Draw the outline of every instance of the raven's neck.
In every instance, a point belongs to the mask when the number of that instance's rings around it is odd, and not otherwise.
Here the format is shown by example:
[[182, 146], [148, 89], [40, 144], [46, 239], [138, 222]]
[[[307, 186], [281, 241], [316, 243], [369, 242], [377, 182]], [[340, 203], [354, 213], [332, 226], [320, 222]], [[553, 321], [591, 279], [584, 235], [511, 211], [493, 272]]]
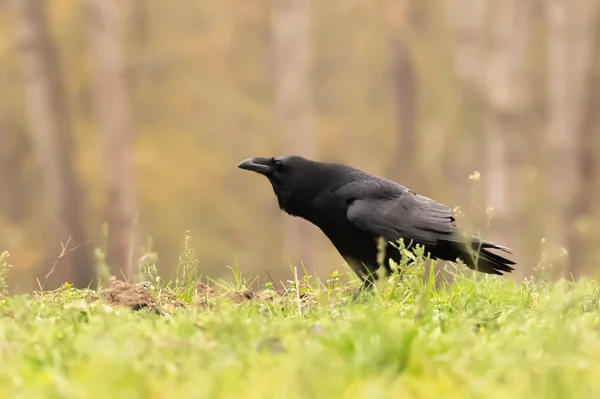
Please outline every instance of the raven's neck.
[[273, 189], [277, 198], [278, 204], [280, 209], [292, 216], [307, 218], [310, 213], [315, 196], [306, 192], [293, 191], [281, 186], [273, 185]]
[[280, 209], [290, 215], [303, 218], [315, 224], [319, 224], [327, 215], [330, 212], [346, 206], [344, 199], [334, 194], [338, 188], [348, 183], [340, 179], [336, 179], [331, 181], [313, 181], [312, 184], [304, 186], [301, 190], [297, 190], [284, 186], [273, 185], [273, 187]]

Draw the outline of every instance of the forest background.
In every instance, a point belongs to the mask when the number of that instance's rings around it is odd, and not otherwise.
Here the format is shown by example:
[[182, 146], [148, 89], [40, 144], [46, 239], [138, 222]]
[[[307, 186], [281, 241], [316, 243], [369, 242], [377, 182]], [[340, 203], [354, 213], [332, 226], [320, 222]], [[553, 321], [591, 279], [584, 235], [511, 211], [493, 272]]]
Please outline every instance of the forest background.
[[[589, 0], [316, 0], [181, 0], [174, 2], [141, 0], [0, 0], [0, 249], [11, 252], [10, 288], [18, 292], [37, 287], [56, 262], [46, 289], [68, 282], [85, 287], [94, 276], [97, 264], [107, 260], [113, 274], [135, 279], [134, 269], [147, 254], [150, 236], [162, 275], [172, 275], [188, 229], [201, 273], [214, 278], [231, 276], [229, 265], [264, 282], [290, 279], [290, 262], [320, 276], [343, 268], [343, 260], [317, 228], [281, 213], [265, 179], [237, 170], [236, 164], [247, 157], [295, 154], [321, 160], [345, 163], [395, 180], [417, 192], [457, 208], [460, 224], [514, 249], [518, 265], [514, 278], [528, 276], [540, 263], [555, 264], [562, 276], [596, 275], [600, 261], [600, 200], [600, 2]], [[67, 242], [71, 250], [56, 261]]]

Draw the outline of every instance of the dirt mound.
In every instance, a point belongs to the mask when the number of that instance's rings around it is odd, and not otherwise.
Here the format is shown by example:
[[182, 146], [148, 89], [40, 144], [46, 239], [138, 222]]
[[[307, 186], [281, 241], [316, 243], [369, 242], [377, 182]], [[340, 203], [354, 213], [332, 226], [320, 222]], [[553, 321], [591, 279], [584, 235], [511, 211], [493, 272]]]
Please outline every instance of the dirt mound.
[[266, 289], [253, 291], [247, 288], [233, 290], [217, 285], [210, 286], [202, 282], [195, 284], [195, 294], [193, 305], [202, 309], [213, 308], [221, 303], [222, 300], [229, 300], [236, 304], [241, 304], [247, 302], [273, 302], [282, 304], [291, 301], [297, 306], [298, 299], [303, 306], [312, 306], [315, 302], [315, 297], [309, 292], [311, 287], [307, 287], [303, 282], [300, 282], [300, 291], [298, 294], [293, 287], [288, 287], [275, 290], [271, 289]]
[[237, 304], [252, 300], [256, 297], [255, 293], [249, 290], [237, 291], [226, 291], [221, 288], [208, 286], [207, 284], [201, 282], [196, 284], [195, 288], [196, 292], [196, 304], [203, 308], [212, 307], [217, 299], [227, 298]]
[[117, 306], [128, 307], [133, 310], [148, 309], [153, 311], [158, 314], [161, 314], [155, 301], [151, 294], [146, 288], [126, 283], [118, 280], [114, 280], [107, 289], [103, 290], [100, 294], [100, 299], [104, 300], [109, 306]]
[[227, 297], [235, 303], [238, 304], [244, 302], [249, 301], [255, 298], [256, 294], [253, 292], [249, 290], [245, 290], [243, 291], [233, 292], [227, 293]]

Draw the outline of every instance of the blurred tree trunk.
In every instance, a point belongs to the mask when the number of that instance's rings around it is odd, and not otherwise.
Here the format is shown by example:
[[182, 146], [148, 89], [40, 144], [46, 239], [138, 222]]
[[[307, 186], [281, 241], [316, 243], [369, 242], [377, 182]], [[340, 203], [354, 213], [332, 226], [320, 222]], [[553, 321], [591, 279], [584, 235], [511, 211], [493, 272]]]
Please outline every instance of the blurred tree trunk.
[[[131, 43], [129, 54], [129, 60], [128, 81], [130, 90], [133, 98], [145, 71], [148, 46], [148, 5], [147, 0], [131, 0], [130, 8], [128, 18], [131, 22], [129, 24], [129, 30], [127, 34]], [[132, 114], [137, 116], [136, 103], [135, 100], [132, 104]], [[132, 118], [134, 122], [138, 118]], [[137, 131], [134, 126], [133, 130]]]
[[[547, 235], [551, 260], [563, 263], [558, 258], [558, 251], [551, 252], [551, 248], [566, 247], [573, 233], [572, 226], [571, 205], [576, 198], [578, 175], [577, 164], [581, 154], [577, 147], [582, 144], [576, 133], [580, 123], [580, 116], [578, 112], [582, 106], [582, 95], [586, 72], [589, 65], [590, 24], [589, 19], [592, 1], [548, 0], [546, 4], [547, 42], [547, 92], [548, 98], [546, 143], [547, 149], [548, 198], [550, 198], [547, 221]], [[570, 242], [574, 249], [579, 246], [575, 240]], [[579, 196], [587, 195], [584, 190]]]
[[[581, 117], [579, 124], [575, 126], [575, 132], [577, 144], [577, 155], [574, 199], [571, 204], [567, 217], [569, 229], [567, 241], [567, 248], [569, 255], [569, 271], [576, 277], [580, 276], [586, 272], [586, 262], [590, 259], [588, 252], [592, 247], [588, 244], [592, 228], [593, 207], [595, 202], [596, 186], [600, 164], [597, 160], [596, 138], [600, 133], [600, 5], [596, 5], [594, 12], [589, 13], [593, 17], [589, 20], [584, 20], [583, 26], [588, 26], [590, 31], [584, 32], [590, 39], [589, 45], [591, 50], [588, 57], [586, 48], [582, 48], [584, 58], [581, 62], [584, 69], [583, 99]], [[586, 10], [582, 10], [582, 16], [587, 14]], [[594, 277], [598, 277], [598, 272], [595, 273]]]
[[[480, 120], [483, 99], [485, 70], [483, 66], [486, 59], [486, 19], [488, 4], [488, 0], [446, 0], [445, 4], [450, 26], [454, 37], [453, 62], [454, 71], [460, 83], [461, 101], [464, 105], [458, 105], [465, 110], [463, 118], [467, 120]], [[487, 203], [480, 190], [481, 183], [477, 180], [471, 183], [471, 191], [464, 190], [464, 183], [467, 177], [466, 173], [462, 176], [452, 175], [457, 197], [472, 205], [467, 208], [467, 217], [463, 222], [472, 229], [484, 223], [480, 206], [475, 204]], [[451, 132], [450, 138], [460, 143], [454, 145], [469, 148], [464, 152], [473, 154], [468, 162], [480, 161], [481, 140], [476, 144], [471, 142], [471, 137], [481, 136], [481, 132], [471, 132], [465, 135]], [[482, 167], [473, 165], [467, 169], [471, 172]], [[484, 169], [484, 179], [488, 179]]]
[[95, 95], [98, 119], [104, 143], [106, 173], [108, 196], [106, 213], [109, 230], [107, 257], [112, 273], [118, 276], [123, 273], [130, 283], [137, 279], [136, 269], [132, 259], [134, 246], [134, 230], [133, 221], [135, 205], [135, 196], [133, 184], [131, 132], [131, 116], [130, 101], [126, 76], [126, 66], [122, 49], [124, 37], [123, 23], [116, 0], [88, 0], [91, 20], [90, 27], [94, 53]]
[[21, 223], [27, 218], [32, 201], [27, 186], [32, 184], [27, 178], [26, 166], [32, 155], [31, 144], [21, 126], [9, 120], [4, 120], [0, 117], [0, 215], [0, 220], [5, 218], [14, 223]]
[[455, 68], [459, 77], [472, 86], [477, 91], [482, 91], [482, 86], [484, 71], [481, 66], [484, 61], [485, 53], [485, 47], [486, 17], [488, 0], [446, 0], [446, 7], [448, 11], [450, 22], [455, 33], [456, 41], [456, 47]]
[[486, 205], [493, 209], [493, 238], [499, 239], [513, 247], [517, 253], [521, 252], [519, 246], [522, 241], [519, 230], [514, 230], [524, 206], [524, 191], [523, 172], [527, 158], [527, 147], [524, 143], [525, 132], [516, 130], [522, 123], [528, 108], [530, 97], [530, 86], [527, 81], [526, 57], [528, 49], [531, 20], [531, 3], [515, 0], [497, 2], [490, 0], [450, 0], [449, 9], [458, 40], [458, 47], [456, 65], [458, 74], [468, 85], [476, 96], [474, 104], [480, 107], [484, 139], [484, 170], [483, 179]]
[[[67, 97], [57, 50], [50, 35], [46, 13], [46, 2], [42, 0], [14, 0], [17, 19], [18, 38], [22, 57], [26, 93], [27, 109], [32, 136], [43, 176], [45, 197], [43, 201], [45, 206], [49, 227], [48, 237], [52, 244], [52, 252], [59, 250], [58, 240], [65, 244], [70, 238], [70, 247], [85, 243], [87, 239], [84, 223], [84, 196], [74, 169], [73, 138]], [[90, 246], [84, 245], [69, 253], [60, 260], [57, 271], [49, 280], [51, 286], [66, 280], [78, 287], [85, 287], [91, 282], [93, 275], [93, 265]]]
[[485, 95], [483, 121], [485, 148], [484, 182], [486, 195], [486, 205], [493, 209], [495, 229], [512, 248], [522, 257], [523, 229], [517, 228], [525, 207], [525, 173], [530, 156], [528, 154], [526, 116], [531, 107], [531, 97], [532, 87], [528, 80], [526, 64], [529, 49], [532, 20], [532, 10], [530, 2], [518, 0], [506, 0], [499, 2], [489, 0], [486, 15], [486, 55], [482, 68], [485, 74], [483, 87]]
[[[487, 60], [486, 47], [486, 36], [487, 32], [486, 19], [488, 12], [489, 0], [446, 0], [446, 7], [450, 24], [453, 30], [455, 41], [454, 60], [454, 67], [457, 77], [461, 84], [461, 100], [465, 105], [466, 111], [473, 114], [465, 117], [481, 122], [482, 117], [481, 110], [485, 108], [481, 105], [485, 100], [485, 64]], [[481, 196], [478, 191], [471, 190], [470, 197], [463, 199], [473, 205], [467, 209], [468, 216], [465, 225], [481, 227], [484, 222], [481, 212], [481, 208], [475, 204], [482, 203], [488, 204], [490, 192], [489, 187], [485, 187], [485, 198], [472, 198], [476, 195]], [[489, 135], [484, 135], [484, 143], [486, 151], [495, 150], [501, 154], [503, 148], [494, 147], [489, 141]], [[498, 155], [484, 166], [483, 180], [492, 180], [487, 174], [487, 169], [491, 166], [490, 162], [498, 162]], [[472, 153], [478, 153], [483, 149], [479, 146], [466, 142], [462, 144], [470, 147]], [[457, 187], [462, 191], [463, 183], [467, 176], [463, 176], [455, 182]], [[495, 180], [503, 182], [502, 176], [496, 176]], [[503, 192], [505, 187], [501, 183], [498, 190]], [[474, 156], [471, 160], [477, 160], [485, 157]], [[455, 140], [460, 140], [460, 136], [454, 133]], [[481, 166], [477, 168], [473, 166], [470, 170], [478, 170]], [[477, 181], [473, 183], [479, 187], [481, 183]], [[471, 133], [467, 137], [475, 135]], [[477, 136], [482, 134], [478, 131]]]
[[[315, 156], [316, 149], [314, 133], [315, 126], [312, 94], [310, 28], [310, 0], [275, 0], [273, 6], [272, 24], [273, 48], [275, 67], [275, 83], [277, 112], [282, 125], [284, 150], [290, 155], [297, 154], [311, 158]], [[291, 260], [296, 266], [300, 260], [307, 266], [312, 264], [315, 256], [314, 228], [306, 221], [284, 215], [284, 238], [283, 247], [284, 257]]]
[[406, 185], [413, 186], [415, 190], [423, 190], [423, 177], [420, 173], [419, 160], [417, 153], [417, 81], [413, 55], [411, 45], [411, 29], [410, 22], [411, 0], [391, 0], [384, 9], [390, 32], [391, 72], [392, 80], [391, 85], [395, 105], [398, 134], [398, 146], [388, 167], [392, 178], [396, 177]]

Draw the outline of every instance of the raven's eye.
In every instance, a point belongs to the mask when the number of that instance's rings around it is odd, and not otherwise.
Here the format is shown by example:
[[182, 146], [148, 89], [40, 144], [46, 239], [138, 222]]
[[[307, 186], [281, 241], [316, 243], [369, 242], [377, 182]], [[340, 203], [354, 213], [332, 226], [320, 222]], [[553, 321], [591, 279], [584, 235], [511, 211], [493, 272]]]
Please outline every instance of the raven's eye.
[[283, 163], [279, 160], [275, 160], [274, 163], [275, 168], [277, 171], [281, 171], [283, 168]]

